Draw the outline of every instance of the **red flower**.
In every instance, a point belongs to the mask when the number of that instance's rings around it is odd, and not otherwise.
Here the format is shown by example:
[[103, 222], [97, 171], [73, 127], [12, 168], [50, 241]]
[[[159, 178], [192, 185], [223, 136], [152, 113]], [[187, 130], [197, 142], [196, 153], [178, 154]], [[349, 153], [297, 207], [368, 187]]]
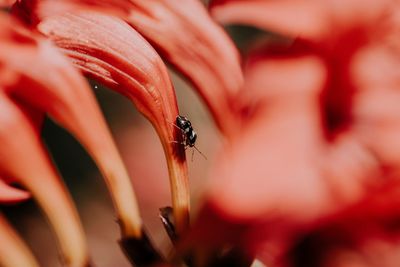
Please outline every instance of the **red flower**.
[[183, 147], [170, 141], [180, 141], [180, 133], [174, 126], [175, 118], [179, 115], [174, 91], [165, 66], [161, 59], [148, 43], [134, 30], [121, 20], [94, 12], [89, 11], [66, 14], [50, 17], [38, 25], [38, 29], [43, 33], [48, 35], [62, 50], [65, 54], [72, 58], [74, 64], [86, 74], [113, 89], [127, 96], [135, 105], [151, 122], [159, 135], [166, 154], [172, 184], [173, 203], [178, 229], [182, 232], [187, 226], [188, 221], [189, 195], [187, 181], [187, 170]]
[[[178, 140], [172, 123], [178, 114], [174, 93], [162, 62], [152, 50], [133, 29], [130, 29], [120, 21], [97, 14], [83, 14], [79, 9], [91, 8], [119, 15], [137, 29], [156, 46], [161, 53], [187, 77], [192, 81], [210, 108], [221, 130], [228, 136], [232, 133], [233, 125], [237, 123], [230, 102], [242, 84], [242, 74], [240, 69], [236, 50], [221, 29], [213, 23], [200, 3], [192, 0], [186, 1], [184, 5], [166, 1], [143, 2], [123, 1], [114, 1], [112, 9], [107, 1], [62, 1], [57, 3], [50, 1], [18, 1], [12, 11], [31, 25], [37, 25], [38, 30], [49, 37], [71, 57], [76, 65], [91, 77], [128, 96], [145, 116], [152, 122], [160, 136], [167, 156], [171, 178], [174, 210], [178, 231], [182, 232], [187, 226], [188, 196], [188, 188], [186, 178], [186, 167], [167, 155], [175, 154], [176, 146], [170, 143], [171, 140]], [[193, 12], [197, 13], [197, 20], [191, 19]], [[73, 13], [62, 15], [65, 10], [72, 10]], [[120, 36], [130, 41], [121, 43]], [[179, 29], [185, 30], [187, 34], [181, 35]], [[115, 33], [115, 38], [110, 38], [109, 33]], [[216, 60], [222, 64], [213, 64]], [[133, 50], [141, 53], [132, 54]], [[168, 36], [165, 40], [162, 36]]]
[[[229, 222], [235, 231], [225, 233], [210, 231], [210, 227], [221, 227], [208, 223], [205, 217], [199, 219], [198, 232], [202, 233], [202, 240], [220, 235], [223, 242], [234, 241], [257, 251], [265, 261], [274, 266], [302, 266], [300, 261], [291, 262], [288, 253], [304, 235], [315, 229], [329, 229], [328, 225], [348, 225], [353, 215], [366, 219], [373, 218], [367, 225], [380, 227], [383, 233], [389, 231], [386, 226], [376, 222], [395, 220], [399, 213], [365, 212], [372, 200], [368, 200], [377, 193], [381, 198], [372, 198], [390, 207], [396, 193], [386, 191], [398, 184], [397, 174], [399, 170], [399, 143], [397, 138], [400, 122], [397, 109], [398, 90], [400, 83], [399, 63], [399, 27], [397, 11], [398, 4], [394, 1], [286, 1], [233, 1], [214, 1], [210, 9], [218, 20], [231, 23], [247, 23], [286, 36], [300, 38], [280, 45], [267, 45], [249, 57], [245, 70], [245, 86], [236, 100], [244, 109], [243, 125], [233, 141], [225, 147], [212, 175], [208, 203], [202, 215], [209, 216], [213, 211], [222, 221]], [[318, 262], [318, 255], [311, 255], [310, 263], [303, 266], [316, 266], [326, 261]], [[364, 239], [368, 239], [368, 231], [359, 231]], [[354, 235], [352, 241], [360, 241], [362, 237]], [[351, 224], [350, 229], [357, 229], [357, 225]], [[205, 230], [201, 224], [208, 225]]]
[[[226, 266], [226, 260], [237, 259], [236, 263], [245, 266], [256, 255], [272, 266], [327, 266], [354, 263], [342, 257], [350, 252], [366, 266], [375, 263], [368, 256], [376, 240], [389, 244], [397, 244], [398, 226], [394, 223], [398, 219], [397, 193], [400, 143], [397, 139], [399, 121], [397, 103], [400, 74], [398, 70], [400, 46], [399, 37], [398, 0], [372, 1], [319, 1], [217, 0], [211, 2], [211, 12], [219, 21], [249, 24], [281, 35], [287, 42], [276, 44], [268, 43], [251, 54], [246, 63], [244, 88], [236, 51], [222, 31], [209, 18], [200, 3], [192, 0], [181, 3], [166, 0], [152, 1], [58, 1], [21, 1], [14, 6], [13, 12], [35, 29], [50, 38], [87, 75], [128, 96], [154, 126], [160, 137], [168, 160], [172, 188], [175, 222], [183, 241], [178, 250], [184, 253], [191, 249], [194, 264], [203, 265], [216, 260], [219, 266]], [[174, 92], [164, 65], [158, 55], [138, 33], [121, 20], [97, 12], [110, 12], [122, 18], [150, 41], [165, 58], [191, 80], [207, 104], [223, 134], [229, 139], [214, 167], [206, 202], [192, 231], [187, 235], [189, 204], [186, 168], [182, 146], [170, 142], [181, 138], [180, 132], [172, 124], [178, 114]], [[42, 112], [47, 112], [82, 139], [89, 149], [101, 147], [90, 136], [78, 108], [58, 113], [53, 103], [67, 107], [72, 101], [66, 90], [45, 90], [37, 91], [50, 101], [42, 101], [28, 91], [15, 90], [4, 98], [5, 104], [25, 104], [16, 101], [25, 101]], [[142, 232], [139, 223], [130, 228], [123, 227], [125, 236], [137, 238]], [[119, 192], [116, 203], [124, 207], [123, 193]], [[107, 166], [105, 158], [94, 154], [96, 159]], [[13, 80], [13, 75], [5, 74], [3, 81]], [[213, 257], [217, 250], [224, 257]], [[0, 166], [14, 166], [8, 162]], [[385, 265], [395, 261], [389, 259]]]
[[[46, 47], [46, 53], [52, 53], [55, 57], [53, 62], [59, 65], [66, 62], [57, 58], [58, 54], [50, 44], [31, 34], [15, 21], [5, 15], [1, 15], [0, 46], [0, 54], [1, 110], [0, 117], [1, 125], [0, 136], [3, 147], [1, 151], [0, 170], [2, 177], [8, 177], [23, 185], [37, 201], [48, 217], [59, 239], [62, 253], [66, 261], [75, 264], [82, 265], [87, 262], [87, 250], [83, 238], [81, 225], [77, 219], [77, 212], [73, 207], [70, 199], [59, 179], [44, 149], [35, 123], [33, 119], [38, 113], [29, 106], [25, 108], [21, 101], [26, 101], [26, 98], [17, 97], [18, 90], [24, 89], [33, 90], [35, 85], [39, 90], [40, 78], [48, 77], [45, 73], [46, 69], [38, 66], [34, 69], [30, 67], [38, 63], [47, 54], [39, 53], [40, 49]], [[43, 102], [46, 98], [41, 98]], [[30, 114], [34, 114], [33, 118]]]
[[117, 15], [129, 23], [149, 41], [165, 59], [178, 69], [178, 71], [191, 81], [207, 105], [222, 133], [228, 136], [233, 133], [237, 121], [235, 115], [232, 111], [231, 101], [235, 96], [242, 85], [243, 81], [238, 52], [226, 34], [209, 16], [202, 3], [197, 0], [176, 1], [158, 0], [160, 1], [122, 0], [105, 1], [101, 0], [87, 0], [83, 1], [71, 0], [52, 1], [44, 0], [27, 1], [19, 0], [13, 10], [30, 25], [35, 25], [39, 23], [45, 23], [45, 18], [55, 16], [68, 10], [95, 10]]
[[59, 239], [64, 262], [74, 266], [85, 266], [88, 261], [87, 250], [77, 213], [46, 152], [39, 135], [41, 120], [46, 113], [76, 136], [92, 155], [103, 172], [113, 198], [121, 224], [123, 236], [138, 238], [142, 236], [142, 226], [134, 194], [127, 173], [110, 135], [103, 118], [87, 83], [69, 62], [49, 42], [37, 35], [33, 34], [6, 15], [1, 15], [0, 42], [0, 86], [1, 90], [0, 137], [3, 147], [0, 153], [0, 172], [2, 177], [13, 179], [24, 186], [38, 202], [48, 217]]
[[[187, 181], [187, 173], [183, 146], [170, 141], [181, 141], [181, 131], [172, 125], [178, 115], [178, 111], [174, 92], [165, 67], [158, 55], [142, 37], [120, 20], [93, 12], [76, 10], [86, 6], [76, 2], [60, 1], [55, 5], [49, 1], [18, 1], [13, 8], [13, 13], [54, 41], [73, 61], [85, 74], [128, 96], [145, 116], [152, 122], [160, 137], [167, 157], [171, 180], [175, 221], [178, 234], [184, 233], [188, 225], [189, 196]], [[149, 3], [121, 1], [111, 11], [131, 23], [153, 42], [166, 57], [192, 81], [211, 109], [221, 130], [228, 137], [232, 134], [233, 124], [237, 123], [229, 101], [236, 94], [242, 83], [242, 74], [240, 69], [236, 50], [222, 30], [209, 18], [205, 9], [197, 1], [189, 1], [183, 6], [164, 1]], [[142, 234], [141, 224], [130, 187], [126, 185], [126, 174], [114, 147], [109, 143], [102, 143], [102, 139], [108, 140], [98, 115], [94, 109], [85, 87], [79, 79], [64, 63], [57, 65], [43, 56], [41, 70], [46, 73], [56, 73], [48, 77], [26, 69], [27, 62], [38, 57], [37, 53], [21, 53], [20, 62], [12, 53], [2, 55], [7, 64], [5, 70], [22, 74], [23, 79], [18, 83], [4, 84], [10, 89], [10, 108], [17, 100], [15, 113], [27, 106], [34, 108], [26, 113], [26, 120], [30, 122], [32, 114], [42, 117], [43, 112], [47, 113], [78, 137], [93, 155], [109, 184], [121, 223], [124, 238], [139, 239]], [[9, 175], [18, 177], [17, 182], [25, 181], [18, 172], [22, 166], [11, 169], [16, 158], [8, 157], [4, 165]], [[92, 9], [104, 11], [103, 7], [110, 7], [106, 1], [88, 1]], [[184, 38], [175, 32], [177, 27], [190, 29]], [[171, 37], [166, 40], [159, 38], [158, 28]], [[26, 139], [39, 137], [25, 128]], [[192, 11], [199, 11], [198, 20], [191, 20]], [[76, 259], [69, 259], [73, 265], [85, 264]], [[138, 18], [139, 10], [145, 16], [149, 15], [148, 20]], [[21, 90], [23, 84], [29, 84], [32, 89]], [[158, 17], [157, 9], [162, 9], [165, 16]], [[63, 62], [55, 53], [51, 57]], [[169, 27], [161, 28], [162, 24], [168, 26], [170, 21], [174, 21]], [[83, 107], [89, 115], [82, 116]], [[212, 64], [216, 60], [225, 65]], [[91, 116], [94, 122], [85, 121]], [[17, 147], [15, 155], [21, 154]], [[85, 249], [78, 250], [84, 255]], [[64, 10], [74, 10], [66, 14]], [[11, 145], [14, 139], [8, 138]], [[31, 127], [37, 125], [32, 122]], [[59, 217], [54, 215], [55, 220]]]

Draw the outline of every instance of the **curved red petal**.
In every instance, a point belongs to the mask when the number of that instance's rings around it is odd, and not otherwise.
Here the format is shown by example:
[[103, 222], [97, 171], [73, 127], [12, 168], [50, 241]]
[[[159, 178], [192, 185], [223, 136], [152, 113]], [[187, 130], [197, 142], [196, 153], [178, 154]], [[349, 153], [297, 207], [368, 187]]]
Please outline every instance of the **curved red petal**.
[[56, 15], [60, 15], [67, 12], [81, 10], [96, 10], [119, 16], [128, 16], [131, 5], [130, 1], [124, 0], [87, 0], [83, 1], [75, 0], [59, 0], [55, 1], [51, 0], [14, 0], [15, 3], [12, 8], [12, 13], [22, 20], [28, 25], [34, 27], [44, 19], [44, 18]]
[[35, 5], [30, 1], [21, 0], [13, 9], [30, 24], [35, 24], [42, 19], [56, 15], [69, 10], [84, 9], [98, 10], [108, 13], [115, 14], [127, 21], [148, 40], [155, 46], [157, 50], [191, 82], [192, 82], [210, 110], [220, 129], [224, 134], [229, 135], [237, 128], [237, 118], [234, 114], [235, 108], [231, 106], [231, 101], [243, 84], [243, 76], [240, 65], [239, 54], [233, 43], [225, 32], [211, 19], [202, 3], [196, 0], [187, 0], [182, 2], [162, 0], [158, 1], [139, 1], [115, 0], [111, 1], [95, 0], [76, 1], [72, 0], [58, 1], [56, 6], [55, 1], [34, 1]]
[[26, 200], [30, 198], [30, 193], [23, 190], [18, 189], [8, 185], [3, 181], [2, 181], [0, 177], [0, 203], [7, 204], [17, 203]]
[[88, 84], [80, 74], [66, 58], [48, 41], [38, 37], [33, 38], [22, 29], [16, 27], [12, 29], [6, 28], [0, 33], [3, 40], [1, 44], [0, 59], [6, 67], [7, 71], [13, 73], [8, 80], [8, 84], [4, 84], [7, 93], [17, 100], [27, 103], [50, 116], [77, 137], [79, 141], [83, 144], [94, 158], [103, 174], [111, 193], [121, 224], [123, 235], [136, 236], [141, 236], [141, 221], [138, 208], [129, 177], [99, 108]]
[[0, 96], [1, 109], [0, 116], [0, 138], [2, 145], [0, 152], [0, 172], [4, 175], [14, 178], [16, 182], [22, 184], [32, 195], [41, 207], [48, 218], [58, 238], [62, 255], [66, 262], [72, 266], [85, 266], [88, 262], [88, 253], [84, 238], [83, 230], [79, 220], [77, 212], [70, 197], [52, 165], [39, 136], [33, 126], [31, 121], [22, 110], [23, 108], [12, 101], [1, 91]]
[[163, 0], [159, 1], [147, 1], [133, 0], [127, 21], [153, 44], [162, 55], [170, 62], [187, 78], [192, 82], [207, 105], [221, 131], [228, 136], [238, 128], [238, 120], [231, 103], [243, 84], [243, 80], [238, 51], [223, 29], [216, 25], [201, 2], [196, 0], [176, 1]]
[[178, 228], [182, 230], [187, 227], [188, 219], [189, 197], [187, 177], [187, 170], [183, 146], [172, 141], [180, 142], [182, 134], [174, 124], [178, 113], [178, 109], [174, 91], [166, 68], [161, 59], [151, 46], [134, 30], [126, 23], [116, 18], [92, 12], [82, 12], [50, 17], [44, 20], [38, 25], [38, 29], [47, 36], [70, 57], [76, 66], [89, 76], [103, 83], [128, 97], [153, 125], [160, 137], [166, 155], [170, 173], [174, 210], [177, 221]]

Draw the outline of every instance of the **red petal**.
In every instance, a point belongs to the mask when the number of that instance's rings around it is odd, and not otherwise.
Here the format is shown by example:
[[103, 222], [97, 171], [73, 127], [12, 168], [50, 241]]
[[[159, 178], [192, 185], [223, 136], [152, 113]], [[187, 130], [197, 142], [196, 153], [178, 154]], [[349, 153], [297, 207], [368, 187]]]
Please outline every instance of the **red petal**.
[[30, 198], [30, 194], [27, 192], [13, 187], [8, 185], [3, 181], [0, 178], [0, 203], [7, 203], [5, 204], [15, 203], [26, 200]]
[[0, 44], [3, 48], [0, 52], [0, 56], [8, 71], [12, 71], [15, 77], [9, 78], [9, 84], [5, 85], [8, 92], [14, 98], [27, 103], [48, 114], [59, 123], [73, 133], [88, 150], [96, 161], [106, 180], [113, 198], [123, 229], [123, 233], [129, 236], [139, 236], [141, 232], [141, 222], [137, 205], [129, 177], [118, 152], [99, 108], [89, 86], [68, 60], [63, 57], [56, 48], [52, 46], [50, 42], [39, 38], [30, 38], [29, 33], [19, 30], [5, 28], [0, 36], [4, 41]]
[[399, 153], [400, 145], [398, 135], [400, 128], [399, 106], [400, 96], [399, 90], [400, 86], [400, 60], [398, 56], [400, 51], [393, 50], [391, 46], [384, 43], [379, 39], [375, 43], [360, 49], [354, 57], [351, 67], [351, 73], [358, 90], [354, 103], [353, 110], [355, 124], [354, 126], [357, 137], [365, 143], [373, 152], [375, 156], [385, 163], [385, 165], [392, 166], [397, 169], [400, 165]]
[[233, 112], [232, 101], [243, 84], [243, 80], [238, 52], [233, 43], [226, 34], [209, 16], [202, 3], [196, 0], [174, 1], [146, 1], [134, 0], [127, 21], [149, 40], [166, 59], [170, 62], [185, 76], [193, 83], [207, 105], [222, 132], [228, 135], [237, 129], [238, 120]]
[[187, 0], [182, 2], [170, 1], [144, 1], [136, 0], [132, 1], [120, 0], [107, 1], [95, 0], [76, 1], [72, 0], [58, 1], [36, 1], [34, 7], [31, 1], [22, 0], [15, 6], [15, 11], [28, 22], [34, 24], [46, 17], [61, 13], [61, 10], [83, 9], [87, 8], [100, 10], [109, 13], [116, 14], [127, 21], [153, 44], [161, 54], [192, 82], [208, 106], [222, 132], [228, 135], [234, 131], [237, 123], [237, 119], [232, 111], [231, 101], [243, 84], [243, 79], [240, 65], [238, 52], [233, 43], [222, 29], [212, 21], [202, 3], [196, 0]]
[[[44, 54], [38, 55], [36, 50], [38, 41], [15, 21], [4, 15], [0, 15], [1, 28], [0, 33], [0, 100], [1, 104], [0, 121], [0, 137], [2, 145], [0, 152], [0, 172], [5, 177], [11, 177], [24, 186], [38, 202], [51, 223], [58, 238], [63, 256], [67, 262], [77, 266], [85, 266], [88, 261], [88, 255], [83, 233], [77, 213], [67, 192], [51, 163], [45, 151], [38, 132], [36, 116], [29, 114], [30, 110], [12, 100], [5, 93], [13, 93], [13, 86], [17, 85], [23, 78], [25, 72], [40, 76], [41, 67], [36, 64], [42, 61]], [[30, 83], [24, 83], [23, 89], [29, 88]], [[33, 70], [32, 66], [37, 66]]]
[[[273, 240], [274, 249], [270, 253], [277, 257], [291, 244], [285, 241], [298, 231], [299, 225], [308, 224], [327, 209], [330, 199], [325, 182], [321, 180], [318, 168], [320, 154], [323, 150], [324, 139], [319, 107], [319, 95], [322, 90], [326, 76], [326, 69], [320, 58], [306, 53], [300, 53], [293, 57], [271, 54], [256, 55], [247, 65], [245, 89], [240, 97], [250, 111], [244, 125], [234, 141], [226, 145], [212, 171], [210, 180], [207, 205], [200, 215], [217, 217], [214, 223], [205, 224], [209, 218], [200, 217], [193, 230], [195, 234], [194, 247], [208, 238], [220, 245], [226, 242], [233, 242], [254, 254], [252, 246], [260, 240]], [[259, 226], [259, 237], [251, 226], [260, 222], [267, 224], [268, 234]]]
[[395, 7], [393, 0], [385, 0], [381, 1], [371, 0], [366, 1], [360, 0], [331, 0], [327, 1], [317, 0], [300, 0], [296, 1], [288, 0], [279, 1], [265, 0], [214, 0], [211, 4], [211, 12], [213, 16], [222, 23], [249, 24], [266, 30], [276, 32], [280, 34], [292, 36], [300, 36], [312, 39], [331, 36], [344, 29], [362, 24], [370, 25], [371, 21], [380, 19], [383, 11], [387, 11]]
[[35, 26], [46, 17], [57, 15], [60, 15], [67, 12], [79, 10], [96, 10], [124, 17], [128, 15], [131, 5], [130, 1], [124, 0], [86, 0], [82, 1], [74, 0], [59, 0], [55, 1], [51, 0], [14, 0], [15, 3], [12, 9], [12, 11], [17, 17], [21, 19], [27, 24], [31, 26]]
[[12, 6], [14, 4], [15, 0], [0, 0], [0, 8], [8, 8]]
[[174, 209], [179, 229], [183, 229], [187, 226], [189, 199], [187, 179], [187, 171], [183, 146], [170, 142], [174, 140], [181, 140], [181, 133], [174, 125], [178, 110], [174, 91], [166, 68], [160, 57], [144, 39], [126, 23], [116, 18], [91, 12], [84, 12], [50, 17], [39, 24], [38, 29], [50, 38], [73, 60], [74, 64], [91, 77], [122, 93], [132, 100], [136, 106], [151, 122], [160, 136], [167, 158], [171, 179]]
[[[348, 46], [338, 46], [336, 53], [323, 58], [309, 48], [299, 46], [300, 42], [295, 44], [288, 51], [275, 51], [270, 48], [266, 52], [255, 55], [248, 63], [246, 74], [246, 89], [242, 93], [240, 99], [251, 112], [236, 142], [226, 148], [222, 162], [216, 169], [213, 189], [213, 198], [228, 215], [242, 218], [256, 218], [262, 216], [263, 209], [266, 213], [273, 207], [279, 207], [274, 211], [279, 213], [282, 208], [294, 209], [289, 214], [294, 215], [303, 201], [310, 203], [306, 211], [302, 211], [302, 216], [317, 210], [326, 212], [329, 208], [323, 205], [318, 206], [333, 195], [337, 205], [357, 201], [365, 192], [367, 186], [378, 186], [382, 166], [389, 169], [385, 172], [385, 176], [398, 171], [398, 149], [392, 149], [400, 144], [395, 136], [399, 132], [398, 106], [396, 100], [400, 97], [396, 89], [400, 84], [399, 60], [393, 47], [382, 43], [382, 38], [362, 44], [348, 55]], [[339, 91], [338, 109], [349, 109], [351, 120], [339, 129], [335, 129], [334, 139], [328, 140], [325, 135], [326, 130], [327, 110], [325, 98], [336, 97]], [[345, 102], [350, 98], [349, 105]]]
[[[252, 114], [235, 143], [226, 147], [220, 161], [215, 170], [210, 188], [213, 201], [229, 216], [244, 218], [257, 218], [269, 212], [276, 214], [286, 213], [305, 218], [320, 211], [326, 197], [326, 189], [319, 179], [319, 173], [315, 167], [320, 153], [323, 136], [319, 107], [318, 96], [322, 89], [326, 75], [323, 63], [316, 57], [304, 55], [296, 58], [273, 58], [267, 57], [254, 60], [252, 64], [248, 66], [246, 77], [246, 90], [241, 98], [246, 102], [254, 105]], [[309, 206], [307, 210], [300, 209], [302, 205]]]
[[0, 171], [4, 176], [12, 177], [29, 191], [39, 204], [48, 218], [58, 238], [62, 255], [69, 264], [76, 266], [86, 266], [88, 259], [88, 254], [84, 238], [83, 230], [79, 220], [78, 215], [70, 197], [51, 163], [38, 134], [27, 116], [21, 111], [20, 107], [11, 101], [2, 91], [0, 95], [1, 108], [0, 117], [0, 138], [2, 145], [0, 152]]
[[[298, 236], [313, 230], [320, 222], [329, 223], [351, 224], [353, 217], [361, 216], [356, 222], [371, 219], [378, 219], [370, 225], [385, 228], [385, 224], [378, 220], [383, 219], [387, 224], [397, 220], [398, 214], [394, 198], [399, 192], [390, 195], [382, 189], [395, 188], [398, 183], [398, 136], [400, 122], [397, 113], [399, 96], [397, 90], [400, 84], [399, 60], [393, 47], [383, 43], [379, 39], [358, 49], [349, 59], [342, 53], [333, 54], [334, 60], [330, 57], [323, 59], [311, 52], [295, 53], [291, 50], [279, 55], [271, 51], [257, 55], [249, 62], [246, 74], [246, 88], [240, 100], [250, 106], [248, 121], [237, 140], [227, 147], [211, 180], [210, 204], [217, 207], [219, 215], [231, 224], [246, 224], [254, 229], [246, 232], [248, 243], [262, 241], [268, 256], [277, 256], [289, 249]], [[328, 141], [324, 134], [325, 107], [321, 107], [321, 96], [325, 96], [324, 88], [336, 92], [343, 89], [342, 102], [350, 94], [352, 99], [350, 107], [339, 103], [339, 108], [349, 108], [352, 116], [348, 126], [336, 130], [334, 139]], [[336, 211], [351, 209], [346, 216]], [[373, 201], [367, 201], [373, 196]]]

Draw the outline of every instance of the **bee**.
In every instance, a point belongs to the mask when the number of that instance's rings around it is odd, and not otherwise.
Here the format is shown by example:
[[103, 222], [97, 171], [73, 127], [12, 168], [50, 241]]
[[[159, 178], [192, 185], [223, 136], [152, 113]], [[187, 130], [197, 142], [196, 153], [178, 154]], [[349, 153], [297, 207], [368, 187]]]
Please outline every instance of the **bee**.
[[[176, 118], [175, 123], [177, 124], [173, 124], [182, 132], [183, 143], [181, 144], [185, 146], [185, 148], [190, 147], [195, 148], [206, 160], [206, 157], [199, 151], [195, 145], [197, 138], [197, 134], [195, 130], [193, 128], [191, 123], [186, 117], [179, 115]], [[193, 155], [192, 153], [192, 157], [193, 159]]]

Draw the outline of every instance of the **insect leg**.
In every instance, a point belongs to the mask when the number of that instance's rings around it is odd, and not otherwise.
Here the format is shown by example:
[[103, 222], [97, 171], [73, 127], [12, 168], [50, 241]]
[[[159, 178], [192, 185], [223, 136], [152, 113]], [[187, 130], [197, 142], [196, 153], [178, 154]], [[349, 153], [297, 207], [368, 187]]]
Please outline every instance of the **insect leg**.
[[196, 146], [192, 146], [198, 151], [196, 152], [200, 152], [198, 153], [203, 156], [206, 161], [207, 159], [207, 158]]

